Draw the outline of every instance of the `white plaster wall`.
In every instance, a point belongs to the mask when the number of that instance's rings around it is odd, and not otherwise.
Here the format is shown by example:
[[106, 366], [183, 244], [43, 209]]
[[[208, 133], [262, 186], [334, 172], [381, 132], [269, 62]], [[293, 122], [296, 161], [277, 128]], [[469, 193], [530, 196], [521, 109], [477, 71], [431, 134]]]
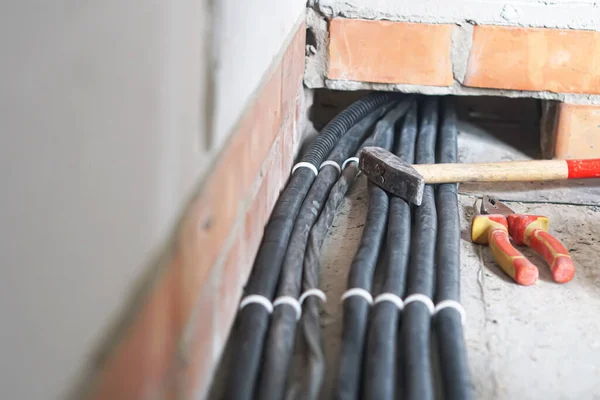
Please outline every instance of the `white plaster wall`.
[[77, 382], [92, 353], [103, 340], [110, 325], [119, 316], [136, 281], [142, 277], [169, 238], [184, 203], [199, 182], [259, 80], [302, 12], [302, 1], [252, 0], [236, 7], [234, 0], [219, 1], [216, 20], [219, 68], [217, 83], [217, 143], [209, 149], [205, 149], [206, 72], [207, 64], [205, 0], [156, 1], [132, 0], [108, 0], [97, 2], [21, 0], [4, 4], [0, 13], [0, 42], [2, 66], [0, 80], [0, 223], [0, 262], [2, 274], [0, 281], [0, 355], [0, 399], [51, 399], [64, 397]]
[[252, 93], [257, 89], [262, 76], [282, 47], [291, 30], [304, 12], [306, 0], [218, 0], [216, 14], [222, 18], [223, 23], [215, 26], [217, 64], [216, 77], [216, 104], [217, 116], [215, 121], [214, 142], [216, 146], [222, 145], [236, 122], [235, 116], [240, 115]]
[[310, 0], [311, 4], [327, 16], [342, 16], [350, 18], [381, 19], [400, 21], [412, 21], [436, 23], [442, 23], [469, 22], [479, 24], [514, 25], [542, 27], [588, 29], [600, 30], [600, 3], [596, 0]]

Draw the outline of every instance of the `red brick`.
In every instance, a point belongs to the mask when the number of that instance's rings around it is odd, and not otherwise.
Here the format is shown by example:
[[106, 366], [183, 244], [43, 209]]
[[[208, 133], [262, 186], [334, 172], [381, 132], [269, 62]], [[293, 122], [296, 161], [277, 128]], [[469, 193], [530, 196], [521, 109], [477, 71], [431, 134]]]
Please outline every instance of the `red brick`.
[[255, 175], [257, 174], [268, 154], [282, 124], [283, 118], [281, 100], [281, 90], [282, 68], [280, 64], [275, 70], [272, 77], [263, 90], [257, 101], [250, 120], [251, 127], [247, 148], [251, 153], [251, 168], [256, 171]]
[[281, 151], [281, 169], [283, 176], [283, 180], [282, 184], [285, 185], [285, 183], [293, 165], [294, 138], [295, 136], [294, 129], [295, 125], [294, 116], [293, 114], [286, 119], [282, 128], [281, 137], [281, 142], [282, 146]]
[[356, 19], [335, 18], [330, 22], [329, 65], [328, 78], [332, 79], [369, 82], [442, 86], [449, 86], [453, 84], [453, 76], [451, 58], [451, 38], [454, 25], [408, 23], [400, 22], [356, 20]]
[[267, 177], [269, 182], [267, 208], [267, 217], [270, 215], [276, 200], [279, 196], [280, 190], [281, 190], [284, 176], [282, 169], [282, 146], [283, 138], [281, 132], [273, 144], [266, 168], [267, 168]]
[[600, 158], [600, 106], [568, 104], [563, 103], [559, 105], [557, 123], [555, 131], [555, 157], [561, 159], [594, 158]]
[[261, 185], [251, 205], [246, 213], [245, 222], [245, 235], [244, 239], [246, 243], [246, 262], [251, 265], [259, 246], [264, 228], [264, 222], [267, 217], [268, 180], [263, 178]]
[[218, 341], [218, 328], [216, 324], [216, 315], [219, 298], [216, 282], [217, 273], [215, 279], [211, 278], [200, 292], [201, 296], [195, 309], [194, 320], [190, 321], [192, 331], [192, 335], [181, 373], [181, 386], [180, 390], [183, 394], [182, 398], [201, 398], [207, 392], [212, 380], [214, 371], [218, 361], [217, 357], [220, 351]]
[[238, 130], [222, 154], [200, 195], [193, 201], [187, 214], [184, 218], [178, 241], [178, 249], [182, 258], [182, 320], [186, 320], [197, 300], [199, 289], [206, 281], [226, 239], [229, 235], [252, 183], [256, 178], [264, 161], [268, 156], [273, 143], [282, 124], [281, 109], [281, 69], [279, 65], [274, 71], [250, 111], [244, 118]]
[[473, 41], [468, 63], [468, 68], [464, 85], [476, 87], [536, 91], [546, 91], [572, 93], [600, 93], [600, 32], [571, 30], [486, 26], [476, 26], [474, 30]]
[[305, 66], [305, 47], [306, 29], [304, 21], [300, 26], [283, 56], [282, 65], [282, 71], [283, 75], [282, 84], [282, 110], [284, 119], [292, 111], [297, 97], [301, 88]]
[[151, 292], [140, 313], [127, 330], [123, 338], [110, 355], [95, 385], [89, 398], [96, 400], [113, 399], [143, 399], [149, 397], [161, 389], [162, 385], [168, 380], [173, 363], [178, 338], [176, 334], [177, 323], [176, 296], [179, 278], [176, 274], [177, 268], [169, 268], [165, 275]]
[[243, 238], [243, 231], [237, 233], [233, 247], [231, 248], [223, 266], [218, 287], [218, 295], [219, 301], [216, 305], [217, 327], [219, 336], [223, 341], [220, 345], [224, 346], [224, 339], [227, 337], [237, 311], [245, 280], [247, 274], [243, 274], [243, 270], [249, 270], [248, 262], [244, 260], [245, 256], [244, 251], [245, 244]]

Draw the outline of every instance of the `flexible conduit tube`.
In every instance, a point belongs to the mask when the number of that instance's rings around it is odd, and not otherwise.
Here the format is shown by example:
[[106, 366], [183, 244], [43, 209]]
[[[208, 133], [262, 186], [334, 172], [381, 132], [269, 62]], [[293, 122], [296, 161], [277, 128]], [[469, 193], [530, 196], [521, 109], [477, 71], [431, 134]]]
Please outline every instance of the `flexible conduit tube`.
[[[321, 299], [311, 295], [303, 301], [303, 313], [301, 321], [301, 328], [302, 338], [306, 351], [306, 366], [301, 398], [305, 400], [315, 400], [319, 399], [324, 378], [326, 363], [323, 344], [320, 315], [321, 309]], [[350, 162], [343, 171], [341, 176], [332, 189], [322, 213], [311, 232], [304, 260], [303, 291], [319, 288], [321, 246], [336, 214], [336, 210], [341, 203], [348, 189], [355, 179], [359, 171], [357, 162]]]
[[[436, 299], [438, 303], [445, 300], [460, 301], [460, 229], [459, 210], [456, 184], [439, 184], [436, 193], [436, 201], [438, 213], [437, 272]], [[468, 400], [472, 398], [472, 388], [463, 333], [463, 327], [460, 313], [454, 308], [443, 308], [436, 314], [435, 323], [440, 359], [443, 387], [443, 398], [451, 400]], [[437, 159], [438, 163], [457, 163], [457, 137], [456, 114], [452, 101], [448, 98], [443, 100], [442, 118]]]
[[[405, 363], [404, 363], [406, 398], [410, 400], [432, 400], [434, 395], [430, 357], [430, 331], [432, 311], [425, 302], [433, 297], [434, 285], [434, 269], [437, 223], [437, 219], [433, 187], [427, 184], [424, 189], [423, 200], [421, 206], [415, 208], [415, 217], [414, 232], [410, 248], [411, 252], [408, 274], [408, 283], [407, 296], [418, 294], [421, 301], [415, 301], [405, 304], [402, 328], [403, 336]], [[435, 162], [435, 149], [438, 118], [438, 99], [434, 97], [427, 97], [424, 101], [421, 123], [419, 129], [416, 150], [416, 160], [418, 164]]]
[[[303, 264], [303, 291], [307, 291], [319, 288], [320, 262], [320, 250], [325, 236], [333, 221], [337, 209], [349, 187], [357, 175], [358, 171], [358, 162], [348, 162], [340, 177], [331, 190], [322, 212], [310, 233]], [[307, 296], [303, 303], [303, 312], [301, 321], [302, 337], [306, 351], [306, 376], [302, 391], [302, 400], [315, 400], [319, 398], [325, 372], [325, 359], [322, 341], [322, 335], [320, 323], [320, 305], [323, 299], [313, 296]], [[404, 104], [400, 104], [399, 108], [406, 107], [413, 102], [412, 96], [403, 100]], [[347, 153], [337, 155], [335, 149], [329, 159], [339, 157], [338, 160], [347, 157]], [[355, 141], [351, 151], [355, 151], [359, 141]]]
[[[289, 183], [279, 197], [267, 226], [249, 279], [246, 286], [245, 295], [261, 295], [271, 300], [275, 291], [283, 259], [296, 216], [305, 197], [315, 177], [314, 173], [309, 168], [298, 168], [292, 176]], [[246, 306], [238, 312], [236, 327], [232, 337], [236, 362], [230, 367], [229, 381], [234, 383], [226, 386], [224, 398], [228, 400], [249, 399], [253, 397], [263, 349], [263, 343], [269, 321], [269, 311], [260, 304], [253, 303]], [[303, 162], [309, 162], [317, 168], [339, 139], [353, 125], [373, 110], [394, 99], [394, 95], [390, 93], [374, 93], [354, 103], [335, 117], [325, 128], [302, 158]]]
[[[343, 310], [344, 317], [339, 371], [336, 389], [336, 399], [358, 399], [360, 394], [360, 387], [363, 349], [365, 340], [367, 320], [370, 303], [365, 298], [358, 296], [352, 296], [344, 299]], [[373, 280], [373, 274], [383, 240], [388, 212], [388, 196], [386, 192], [376, 185], [369, 182], [368, 187], [369, 203], [367, 217], [359, 246], [350, 268], [348, 283], [348, 289], [359, 288], [370, 293]], [[376, 126], [372, 144], [389, 150], [392, 144], [395, 123], [406, 113], [408, 107], [392, 109]]]
[[[335, 164], [323, 164], [322, 168], [304, 200], [293, 229], [283, 263], [281, 276], [274, 305], [275, 305], [266, 341], [264, 358], [257, 393], [257, 399], [279, 399], [283, 398], [286, 383], [293, 353], [297, 320], [300, 309], [298, 299], [301, 285], [303, 260], [310, 231], [320, 213], [322, 206], [338, 176], [342, 161], [355, 151], [357, 146], [368, 133], [370, 128], [393, 103], [388, 103], [369, 114], [350, 129], [338, 142], [328, 159]], [[277, 304], [278, 299], [286, 299], [286, 303]]]
[[[401, 311], [395, 302], [383, 300], [374, 304], [369, 329], [365, 368], [365, 398], [372, 399], [394, 399], [396, 383], [396, 349], [398, 326]], [[391, 299], [396, 299], [400, 301], [405, 292], [407, 267], [409, 258], [411, 223], [411, 212], [410, 205], [400, 198], [395, 196], [390, 196], [390, 207], [389, 211], [384, 266], [384, 280], [382, 292]], [[403, 123], [401, 133], [394, 152], [404, 161], [410, 164], [414, 163], [415, 144], [417, 133], [417, 106], [414, 102]]]

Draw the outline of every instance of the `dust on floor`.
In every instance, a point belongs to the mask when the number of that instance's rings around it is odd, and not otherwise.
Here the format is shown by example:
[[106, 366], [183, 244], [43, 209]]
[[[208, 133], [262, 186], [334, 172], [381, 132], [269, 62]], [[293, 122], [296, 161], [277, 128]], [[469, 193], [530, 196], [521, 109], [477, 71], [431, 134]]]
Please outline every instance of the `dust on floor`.
[[[595, 181], [505, 184], [467, 184], [459, 186], [461, 211], [461, 297], [468, 316], [464, 333], [476, 399], [575, 399], [600, 398], [600, 239], [597, 235], [600, 230], [600, 181]], [[489, 248], [470, 243], [469, 226], [474, 210], [473, 205], [478, 196], [485, 193], [495, 194], [502, 199], [516, 200], [508, 203], [515, 211], [549, 216], [551, 231], [571, 252], [577, 267], [575, 278], [569, 283], [560, 285], [553, 282], [548, 268], [540, 258], [527, 248], [519, 249], [539, 267], [540, 277], [537, 284], [531, 287], [522, 287], [513, 283], [494, 262]], [[360, 239], [366, 214], [367, 197], [365, 180], [363, 176], [353, 187], [342, 205], [323, 246], [322, 263], [322, 286], [328, 298], [323, 315], [323, 325], [328, 363], [327, 376], [322, 398], [331, 398], [337, 365], [341, 334], [342, 312], [340, 297], [345, 290], [348, 270]], [[462, 125], [459, 137], [459, 153], [462, 162], [526, 159], [527, 155], [487, 133], [468, 125]]]

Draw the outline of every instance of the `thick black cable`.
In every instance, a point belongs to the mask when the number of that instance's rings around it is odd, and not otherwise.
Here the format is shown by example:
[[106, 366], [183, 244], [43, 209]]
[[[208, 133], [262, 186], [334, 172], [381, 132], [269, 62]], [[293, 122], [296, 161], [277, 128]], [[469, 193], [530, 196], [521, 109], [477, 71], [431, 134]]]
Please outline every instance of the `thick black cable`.
[[[331, 190], [328, 199], [318, 220], [313, 227], [310, 234], [303, 265], [303, 290], [318, 289], [320, 272], [320, 250], [326, 234], [332, 223], [339, 205], [342, 201], [348, 189], [358, 174], [358, 162], [350, 162], [343, 171], [341, 176]], [[318, 297], [310, 296], [304, 300], [302, 317], [301, 321], [303, 341], [306, 349], [306, 361], [305, 376], [302, 392], [302, 400], [315, 400], [319, 398], [325, 372], [325, 360], [320, 322], [320, 308], [322, 300]], [[407, 108], [413, 101], [412, 97], [403, 100], [404, 104], [397, 105], [399, 109]], [[337, 152], [333, 151], [332, 156]], [[372, 142], [368, 139], [367, 143]]]
[[[297, 301], [300, 293], [302, 274], [302, 266], [309, 234], [311, 229], [318, 217], [331, 188], [338, 179], [338, 169], [343, 160], [355, 151], [360, 142], [368, 135], [370, 128], [394, 103], [388, 103], [372, 112], [351, 128], [337, 143], [328, 159], [337, 164], [337, 168], [330, 164], [324, 164], [302, 205], [293, 229], [283, 263], [282, 271], [275, 301], [279, 298], [285, 297]], [[266, 341], [264, 358], [257, 391], [257, 399], [282, 399], [293, 354], [298, 311], [294, 306], [288, 303], [275, 305]]]
[[[438, 303], [445, 300], [460, 301], [460, 226], [459, 209], [456, 183], [439, 184], [436, 193], [436, 200], [438, 215], [437, 260], [437, 274], [436, 299]], [[443, 398], [451, 400], [467, 400], [473, 397], [471, 381], [464, 338], [463, 327], [460, 313], [456, 309], [446, 308], [441, 310], [436, 314], [435, 323], [440, 358], [443, 388]], [[455, 109], [450, 99], [446, 98], [443, 103], [437, 161], [441, 163], [457, 163], [457, 118]]]
[[[397, 305], [389, 301], [382, 301], [374, 305], [372, 312], [372, 320], [369, 327], [365, 367], [365, 380], [364, 399], [394, 399], [396, 386], [396, 371], [398, 326], [401, 314]], [[394, 196], [390, 196], [390, 203], [384, 265], [384, 281], [381, 293], [389, 293], [400, 299], [405, 293], [407, 267], [409, 259], [411, 223], [411, 209], [409, 204], [401, 198]], [[417, 133], [417, 106], [415, 102], [404, 119], [394, 153], [404, 161], [411, 164], [414, 162], [415, 144]]]
[[[303, 305], [303, 312], [301, 322], [301, 330], [303, 342], [306, 351], [305, 368], [302, 386], [302, 400], [314, 400], [319, 399], [325, 373], [326, 362], [323, 344], [320, 316], [322, 299], [311, 295], [305, 299]], [[310, 289], [319, 288], [321, 246], [336, 214], [336, 210], [344, 198], [345, 194], [359, 172], [358, 163], [352, 161], [343, 171], [341, 176], [332, 189], [326, 204], [317, 222], [311, 232], [304, 260], [303, 289], [305, 291]]]
[[[300, 168], [295, 171], [286, 187], [279, 197], [267, 226], [245, 291], [246, 295], [257, 294], [272, 300], [278, 280], [283, 259], [298, 211], [315, 177], [313, 172], [307, 168]], [[236, 327], [231, 335], [236, 356], [235, 362], [230, 368], [229, 381], [233, 383], [227, 386], [224, 396], [227, 400], [252, 399], [262, 356], [264, 340], [269, 321], [269, 312], [259, 304], [249, 304], [238, 312]], [[373, 110], [397, 97], [390, 93], [374, 93], [354, 103], [339, 114], [327, 125], [303, 157], [302, 161], [311, 163], [317, 168], [339, 139], [357, 122]]]
[[[410, 400], [430, 400], [434, 399], [434, 393], [430, 355], [430, 343], [431, 309], [423, 301], [414, 301], [405, 305], [402, 328], [405, 360], [403, 367], [405, 375], [406, 398]], [[415, 208], [415, 220], [413, 234], [410, 249], [411, 253], [408, 274], [407, 296], [418, 294], [425, 295], [429, 300], [433, 297], [435, 273], [434, 269], [437, 226], [437, 219], [434, 192], [432, 185], [425, 185], [421, 206]], [[421, 123], [419, 129], [416, 148], [416, 163], [421, 164], [435, 162], [435, 148], [438, 119], [438, 99], [434, 97], [426, 97], [423, 102]]]
[[[275, 304], [267, 337], [256, 398], [263, 400], [278, 400], [283, 398], [286, 382], [294, 348], [297, 319], [297, 309], [290, 304], [286, 303], [278, 305]], [[311, 228], [320, 212], [321, 206], [337, 178], [337, 170], [329, 165], [322, 169], [306, 197], [298, 216], [283, 265], [281, 280], [275, 301], [284, 296], [297, 300], [299, 296], [302, 271], [302, 262], [305, 250], [307, 238]]]
[[[358, 296], [352, 296], [344, 300], [343, 308], [344, 312], [341, 352], [336, 392], [336, 399], [358, 399], [360, 394], [360, 387], [364, 344], [366, 333], [368, 313], [370, 305], [366, 299]], [[388, 194], [378, 186], [369, 182], [368, 187], [369, 203], [366, 220], [358, 250], [351, 264], [348, 280], [348, 289], [360, 288], [370, 292], [373, 281], [373, 275], [383, 240], [388, 212]], [[407, 106], [402, 109], [392, 109], [376, 126], [373, 138], [368, 144], [390, 149], [392, 144], [395, 124], [407, 111]]]

